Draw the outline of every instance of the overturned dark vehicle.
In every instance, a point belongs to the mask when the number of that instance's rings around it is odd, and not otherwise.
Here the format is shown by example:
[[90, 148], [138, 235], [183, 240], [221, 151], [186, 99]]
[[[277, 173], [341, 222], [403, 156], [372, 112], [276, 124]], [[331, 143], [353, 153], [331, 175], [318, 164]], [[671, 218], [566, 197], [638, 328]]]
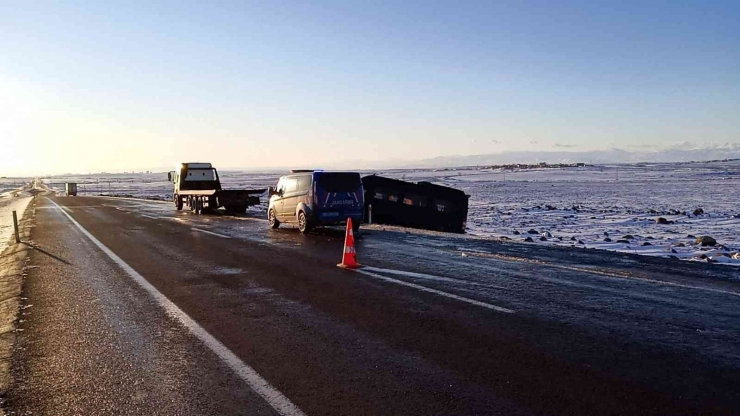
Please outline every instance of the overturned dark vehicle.
[[372, 175], [362, 179], [365, 196], [365, 221], [374, 223], [398, 225], [447, 232], [464, 233], [466, 226], [468, 207], [468, 196], [463, 191], [426, 182], [414, 183]]

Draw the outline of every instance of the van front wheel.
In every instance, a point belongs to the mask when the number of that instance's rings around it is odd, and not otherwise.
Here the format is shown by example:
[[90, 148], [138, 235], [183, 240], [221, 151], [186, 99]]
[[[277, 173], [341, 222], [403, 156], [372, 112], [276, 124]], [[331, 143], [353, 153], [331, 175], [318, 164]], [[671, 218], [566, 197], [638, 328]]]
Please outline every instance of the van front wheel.
[[310, 226], [308, 222], [308, 220], [304, 212], [300, 211], [298, 215], [298, 223], [299, 231], [304, 234], [307, 234], [310, 230]]
[[268, 221], [270, 228], [275, 229], [276, 229], [280, 226], [280, 222], [278, 221], [276, 217], [274, 209], [270, 209], [268, 213]]

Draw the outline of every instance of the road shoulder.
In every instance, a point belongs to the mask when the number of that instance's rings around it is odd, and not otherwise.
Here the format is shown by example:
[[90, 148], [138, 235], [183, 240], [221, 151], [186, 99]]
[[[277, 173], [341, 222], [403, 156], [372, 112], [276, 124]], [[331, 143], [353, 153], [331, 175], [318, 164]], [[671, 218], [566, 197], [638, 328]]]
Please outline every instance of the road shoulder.
[[[0, 394], [4, 396], [9, 389], [13, 382], [12, 369], [12, 356], [16, 339], [16, 326], [21, 298], [23, 281], [27, 270], [31, 267], [29, 263], [29, 252], [33, 248], [28, 244], [31, 240], [31, 230], [35, 221], [35, 212], [36, 200], [34, 199], [27, 205], [26, 210], [19, 223], [19, 231], [21, 239], [24, 243], [19, 244], [12, 242], [15, 236], [11, 237], [11, 242], [0, 255]], [[0, 415], [5, 414], [0, 408]]]

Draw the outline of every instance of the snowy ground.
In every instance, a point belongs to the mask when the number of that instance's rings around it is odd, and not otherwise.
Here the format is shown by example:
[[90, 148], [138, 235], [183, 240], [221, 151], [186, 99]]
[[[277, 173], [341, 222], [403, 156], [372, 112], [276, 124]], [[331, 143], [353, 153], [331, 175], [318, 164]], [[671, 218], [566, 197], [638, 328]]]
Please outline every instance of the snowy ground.
[[[543, 244], [584, 247], [648, 255], [740, 265], [740, 203], [740, 161], [706, 163], [619, 165], [556, 169], [536, 169], [506, 172], [482, 168], [461, 168], [453, 170], [395, 170], [376, 173], [386, 176], [413, 181], [429, 181], [461, 189], [471, 196], [468, 220], [468, 233], [476, 236], [524, 241], [529, 237], [533, 244]], [[66, 180], [80, 182], [80, 193], [121, 195], [157, 199], [171, 199], [171, 184], [166, 181], [166, 173], [152, 174], [106, 175], [49, 178], [44, 181], [62, 189]], [[275, 184], [281, 173], [220, 172], [225, 188], [263, 188]], [[718, 247], [703, 247], [695, 242], [698, 236], [711, 236], [717, 240]], [[669, 224], [657, 224], [658, 217], [664, 217]], [[698, 208], [704, 214], [693, 215]]]
[[0, 178], [0, 198], [4, 198], [11, 197], [12, 195], [26, 184], [28, 184], [31, 180], [31, 178], [4, 178]]
[[10, 242], [14, 232], [12, 220], [12, 211], [16, 210], [19, 222], [21, 220], [27, 206], [31, 199], [30, 195], [23, 191], [23, 186], [32, 180], [23, 178], [9, 179], [2, 178], [0, 181], [0, 252], [1, 254]]
[[[740, 247], [740, 162], [683, 164], [623, 165], [560, 169], [541, 169], [515, 172], [485, 169], [464, 169], [441, 171], [388, 172], [390, 176], [416, 181], [426, 180], [462, 189], [471, 196], [468, 224], [470, 234], [522, 241], [530, 237], [535, 244], [571, 245], [639, 254], [706, 261], [710, 259], [729, 264], [740, 264], [737, 252]], [[716, 247], [702, 247], [695, 243], [697, 236], [713, 236], [720, 244]], [[670, 224], [657, 224], [658, 217], [664, 217]], [[692, 214], [701, 207], [703, 214]]]

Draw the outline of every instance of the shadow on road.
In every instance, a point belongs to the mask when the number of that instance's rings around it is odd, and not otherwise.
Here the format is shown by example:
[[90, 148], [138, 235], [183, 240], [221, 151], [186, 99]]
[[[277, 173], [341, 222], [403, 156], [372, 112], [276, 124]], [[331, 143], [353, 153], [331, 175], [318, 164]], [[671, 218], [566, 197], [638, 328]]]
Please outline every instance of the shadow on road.
[[50, 257], [54, 259], [64, 263], [71, 266], [75, 266], [73, 264], [64, 259], [46, 251], [35, 245], [31, 243], [25, 242], [21, 243], [25, 245]]

